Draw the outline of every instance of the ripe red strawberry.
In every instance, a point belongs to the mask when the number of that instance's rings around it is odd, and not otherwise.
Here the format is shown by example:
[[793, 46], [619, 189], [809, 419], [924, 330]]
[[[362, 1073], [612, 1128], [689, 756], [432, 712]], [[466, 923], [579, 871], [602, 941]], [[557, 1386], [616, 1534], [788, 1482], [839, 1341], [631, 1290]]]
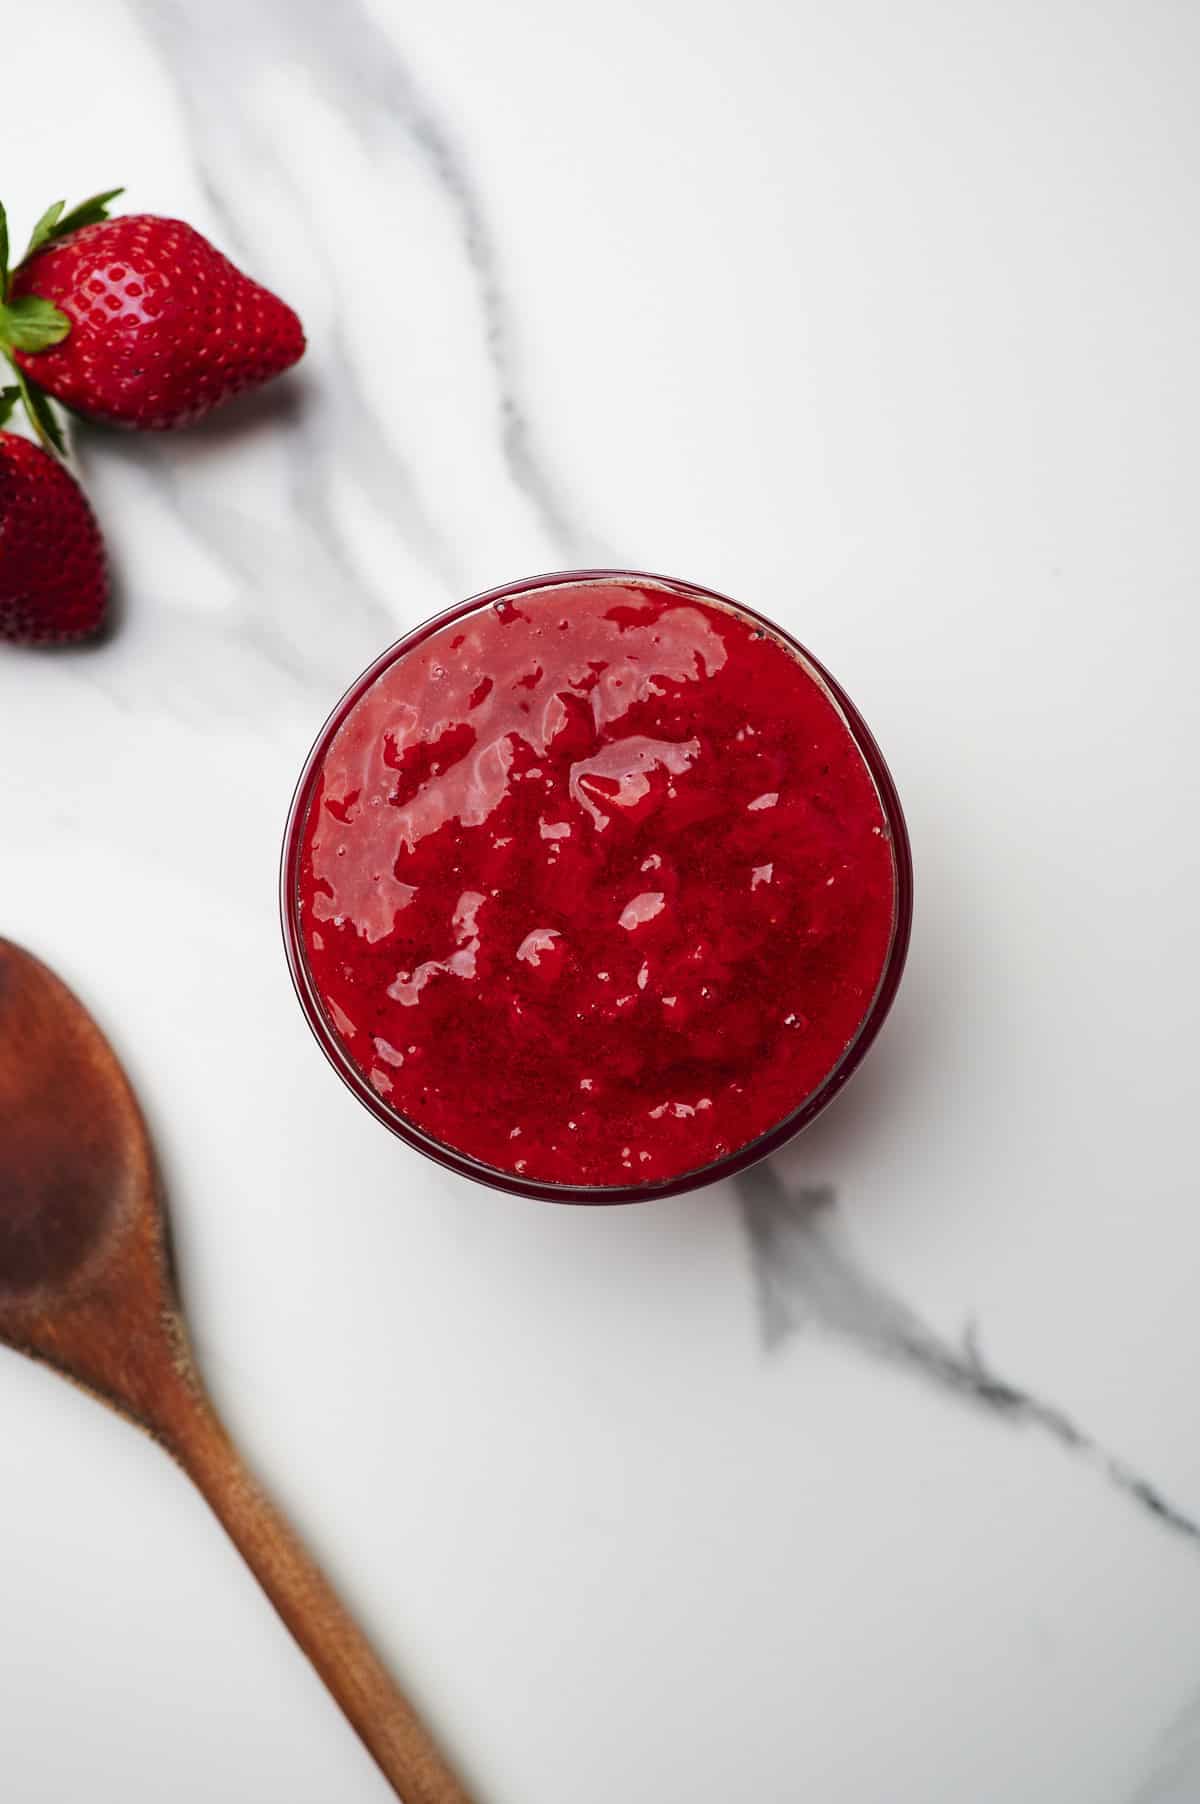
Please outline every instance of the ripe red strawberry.
[[306, 345], [298, 315], [274, 295], [244, 275], [198, 232], [182, 221], [148, 215], [105, 217], [108, 194], [62, 218], [61, 204], [41, 221], [25, 257], [10, 279], [8, 315], [17, 325], [7, 333], [13, 361], [27, 379], [74, 410], [110, 424], [161, 430], [190, 424], [227, 399], [286, 370], [300, 358]]
[[[63, 642], [85, 637], [97, 631], [104, 619], [107, 597], [104, 548], [96, 520], [82, 490], [62, 464], [41, 447], [14, 434], [0, 430], [0, 638], [25, 644]], [[6, 416], [16, 390], [0, 392], [0, 425]]]

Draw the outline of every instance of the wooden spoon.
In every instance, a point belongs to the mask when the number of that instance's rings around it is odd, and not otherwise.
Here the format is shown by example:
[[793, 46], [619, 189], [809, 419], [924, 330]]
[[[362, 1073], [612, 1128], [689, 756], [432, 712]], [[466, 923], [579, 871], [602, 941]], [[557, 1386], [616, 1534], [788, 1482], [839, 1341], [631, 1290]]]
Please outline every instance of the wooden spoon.
[[28, 953], [0, 938], [0, 1341], [54, 1367], [149, 1432], [182, 1466], [203, 1493], [277, 1610], [404, 1804], [469, 1804], [466, 1795], [418, 1718], [289, 1526], [251, 1478], [205, 1396], [192, 1359], [174, 1277], [154, 1159], [136, 1099], [114, 1053], [85, 1009], [53, 973]]

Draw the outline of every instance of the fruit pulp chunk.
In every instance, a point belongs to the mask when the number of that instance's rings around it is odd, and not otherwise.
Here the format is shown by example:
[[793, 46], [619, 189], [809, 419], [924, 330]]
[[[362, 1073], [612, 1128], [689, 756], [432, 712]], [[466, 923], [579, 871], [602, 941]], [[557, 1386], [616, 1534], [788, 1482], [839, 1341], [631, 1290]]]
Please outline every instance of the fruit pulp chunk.
[[352, 705], [315, 770], [300, 862], [299, 901], [304, 958], [332, 1031], [386, 1106], [447, 1147], [526, 1180], [596, 1187], [659, 1183], [715, 1162], [780, 1123], [823, 1086], [857, 1035], [879, 986], [892, 939], [897, 891], [893, 848], [876, 786], [840, 711], [808, 665], [753, 617], [671, 586], [596, 579], [533, 589], [457, 617], [396, 658]]

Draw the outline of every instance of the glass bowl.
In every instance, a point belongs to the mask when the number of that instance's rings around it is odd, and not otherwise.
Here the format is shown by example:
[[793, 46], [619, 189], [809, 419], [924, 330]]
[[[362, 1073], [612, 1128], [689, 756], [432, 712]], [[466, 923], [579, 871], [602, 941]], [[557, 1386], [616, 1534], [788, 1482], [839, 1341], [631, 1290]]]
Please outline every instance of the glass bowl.
[[[912, 911], [912, 870], [909, 840], [897, 792], [879, 748], [858, 711], [837, 682], [811, 654], [774, 621], [741, 603], [698, 585], [634, 570], [582, 570], [551, 573], [504, 585], [454, 605], [421, 624], [384, 651], [346, 691], [322, 727], [305, 762], [292, 801], [285, 832], [281, 865], [281, 919], [291, 977], [307, 1022], [327, 1060], [364, 1107], [387, 1129], [443, 1166], [493, 1188], [543, 1200], [590, 1205], [646, 1201], [695, 1189], [739, 1172], [782, 1146], [816, 1117], [848, 1081], [873, 1043], [896, 995], [908, 950]], [[388, 1103], [351, 1059], [331, 1023], [308, 966], [301, 927], [299, 877], [304, 836], [312, 798], [330, 743], [353, 708], [381, 675], [440, 630], [474, 612], [553, 586], [586, 583], [640, 583], [731, 612], [769, 633], [791, 650], [835, 707], [874, 784], [891, 843], [894, 903], [891, 935], [878, 984], [855, 1033], [821, 1082], [768, 1130], [706, 1164], [661, 1180], [598, 1185], [544, 1181], [490, 1165], [430, 1135]]]

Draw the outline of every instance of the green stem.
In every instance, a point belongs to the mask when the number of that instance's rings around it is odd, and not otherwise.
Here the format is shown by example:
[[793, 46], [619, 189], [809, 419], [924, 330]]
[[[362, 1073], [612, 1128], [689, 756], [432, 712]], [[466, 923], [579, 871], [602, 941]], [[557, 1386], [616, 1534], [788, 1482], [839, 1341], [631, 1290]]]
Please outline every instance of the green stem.
[[66, 445], [61, 428], [48, 399], [26, 376], [7, 347], [3, 347], [3, 353], [12, 368], [26, 414], [43, 448], [60, 459], [66, 459]]

